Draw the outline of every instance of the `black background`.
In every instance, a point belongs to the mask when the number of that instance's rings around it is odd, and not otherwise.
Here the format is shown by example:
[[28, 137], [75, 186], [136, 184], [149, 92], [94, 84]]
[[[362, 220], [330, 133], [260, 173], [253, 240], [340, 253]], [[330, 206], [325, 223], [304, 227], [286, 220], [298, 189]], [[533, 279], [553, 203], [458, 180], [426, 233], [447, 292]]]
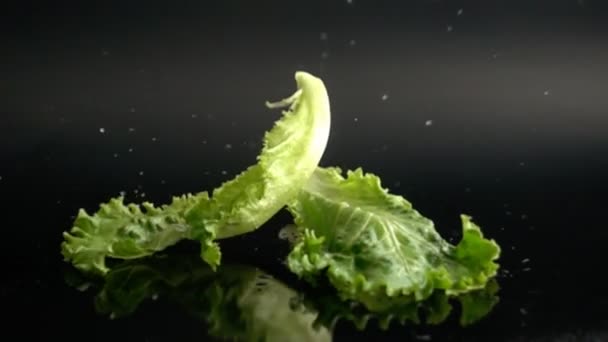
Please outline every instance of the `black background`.
[[[254, 162], [263, 134], [279, 116], [263, 104], [291, 94], [295, 88], [293, 72], [302, 69], [324, 78], [332, 104], [332, 131], [322, 165], [361, 168], [379, 175], [390, 190], [407, 198], [426, 216], [433, 220], [444, 237], [458, 239], [460, 213], [470, 213], [488, 236], [497, 240], [502, 250], [501, 302], [483, 322], [463, 330], [453, 324], [429, 330], [433, 340], [556, 340], [608, 340], [608, 298], [604, 279], [608, 231], [605, 219], [608, 161], [608, 14], [602, 1], [322, 1], [144, 1], [20, 2], [2, 5], [0, 72], [0, 180], [3, 264], [2, 299], [9, 329], [21, 334], [68, 340], [205, 340], [204, 326], [168, 304], [150, 305], [131, 318], [113, 322], [95, 315], [90, 298], [65, 285], [59, 245], [79, 207], [92, 211], [101, 203], [125, 190], [128, 200], [166, 203], [173, 195], [211, 189]], [[253, 234], [223, 242], [226, 254], [290, 278], [280, 261], [286, 251], [276, 233], [289, 218], [283, 214]], [[336, 341], [345, 341], [347, 336], [400, 341], [414, 338], [419, 328], [398, 326], [385, 333], [372, 328], [360, 334], [346, 324], [337, 327]]]

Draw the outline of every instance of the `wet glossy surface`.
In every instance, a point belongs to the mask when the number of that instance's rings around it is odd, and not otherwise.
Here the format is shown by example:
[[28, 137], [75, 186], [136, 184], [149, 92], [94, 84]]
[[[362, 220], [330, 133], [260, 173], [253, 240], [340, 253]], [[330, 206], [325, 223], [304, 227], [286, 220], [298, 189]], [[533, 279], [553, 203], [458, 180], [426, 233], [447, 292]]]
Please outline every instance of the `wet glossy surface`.
[[[602, 341], [608, 339], [607, 299], [602, 272], [608, 235], [604, 215], [608, 168], [608, 97], [603, 95], [608, 86], [606, 11], [597, 2], [560, 1], [535, 5], [481, 5], [423, 1], [406, 8], [393, 1], [376, 1], [374, 6], [356, 0], [328, 5], [310, 4], [245, 7], [237, 2], [169, 8], [157, 4], [92, 7], [41, 7], [18, 10], [7, 24], [7, 52], [2, 57], [3, 76], [0, 133], [0, 187], [5, 269], [0, 293], [10, 316], [8, 328], [23, 335], [70, 340], [198, 341], [207, 339], [209, 326], [175, 301], [163, 297], [143, 302], [133, 315], [112, 321], [95, 313], [93, 292], [82, 293], [64, 282], [68, 267], [62, 262], [58, 247], [78, 208], [96, 209], [99, 203], [124, 191], [128, 200], [164, 203], [173, 195], [211, 189], [255, 161], [261, 137], [276, 118], [276, 112], [264, 109], [264, 100], [279, 98], [293, 91], [293, 71], [303, 68], [324, 78], [332, 101], [332, 133], [322, 164], [364, 169], [379, 175], [387, 187], [411, 201], [446, 238], [458, 239], [459, 213], [471, 214], [487, 234], [502, 245], [499, 303], [477, 324], [461, 329], [456, 312], [439, 327], [393, 325], [387, 332], [372, 325], [361, 332], [345, 321], [336, 325], [332, 340], [341, 342], [353, 337], [400, 341]], [[255, 233], [221, 243], [227, 262], [260, 268], [297, 293], [308, 291], [281, 263], [289, 249], [278, 233], [290, 218], [284, 212]], [[175, 252], [196, 251], [196, 246], [182, 245]]]

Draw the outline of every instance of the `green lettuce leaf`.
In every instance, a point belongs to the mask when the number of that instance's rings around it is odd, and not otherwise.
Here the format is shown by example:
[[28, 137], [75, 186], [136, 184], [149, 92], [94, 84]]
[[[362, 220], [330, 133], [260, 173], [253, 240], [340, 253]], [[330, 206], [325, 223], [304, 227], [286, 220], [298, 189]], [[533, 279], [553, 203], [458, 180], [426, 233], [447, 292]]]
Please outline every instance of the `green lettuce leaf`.
[[269, 108], [290, 107], [283, 111], [283, 116], [264, 137], [263, 148], [254, 165], [213, 191], [211, 196], [206, 192], [175, 197], [171, 203], [159, 206], [146, 202], [141, 205], [133, 204], [124, 205], [122, 197], [113, 198], [91, 216], [81, 208], [69, 232], [65, 232], [61, 250], [64, 259], [83, 271], [101, 274], [108, 272], [105, 258], [124, 259], [140, 258], [162, 250], [185, 238], [201, 242], [201, 257], [214, 268], [220, 264], [221, 254], [216, 240], [246, 233], [258, 228], [294, 198], [314, 171], [323, 155], [328, 140], [330, 128], [330, 109], [327, 91], [321, 79], [300, 70], [294, 74], [298, 90], [292, 96], [275, 103], [266, 103]]
[[339, 168], [318, 168], [298, 196], [287, 207], [294, 216], [300, 237], [287, 258], [288, 268], [299, 276], [314, 284], [326, 277], [344, 300], [353, 300], [364, 304], [369, 310], [379, 312], [428, 298], [437, 290], [454, 295], [485, 287], [489, 279], [496, 275], [498, 264], [494, 262], [499, 256], [501, 248], [492, 240], [485, 239], [479, 227], [474, 224], [469, 216], [461, 215], [463, 233], [462, 240], [455, 246], [444, 240], [435, 229], [432, 221], [424, 217], [403, 197], [390, 194], [382, 186], [379, 178], [372, 174], [366, 174], [360, 169], [348, 172], [345, 178]]

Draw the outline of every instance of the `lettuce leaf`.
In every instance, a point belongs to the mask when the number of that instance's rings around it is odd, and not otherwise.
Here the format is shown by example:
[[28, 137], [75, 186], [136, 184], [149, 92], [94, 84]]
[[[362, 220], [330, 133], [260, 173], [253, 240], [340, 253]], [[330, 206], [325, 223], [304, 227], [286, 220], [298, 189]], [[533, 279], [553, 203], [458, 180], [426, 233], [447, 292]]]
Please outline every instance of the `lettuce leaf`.
[[322, 80], [306, 72], [298, 71], [294, 74], [298, 90], [291, 96], [275, 103], [265, 103], [270, 108], [289, 107], [272, 129], [265, 134], [261, 153], [257, 158], [257, 164], [252, 165], [232, 180], [226, 182], [212, 192], [211, 196], [206, 192], [175, 197], [171, 203], [160, 206], [145, 201], [141, 206], [133, 203], [125, 205], [122, 197], [113, 198], [107, 203], [102, 204], [96, 213], [89, 215], [84, 209], [80, 210], [69, 233], [65, 231], [61, 249], [64, 259], [83, 271], [101, 274], [107, 273], [106, 258], [125, 259], [140, 258], [162, 250], [184, 239], [198, 240], [201, 244], [201, 257], [214, 268], [220, 264], [221, 254], [216, 240], [246, 233], [258, 228], [294, 198], [314, 171], [323, 155], [328, 140], [330, 128], [330, 107], [327, 92]]
[[472, 222], [469, 216], [461, 215], [463, 233], [462, 240], [455, 246], [444, 240], [435, 229], [432, 221], [424, 217], [403, 197], [390, 194], [382, 187], [380, 179], [375, 175], [363, 172], [361, 168], [351, 171], [344, 177], [340, 168], [318, 168], [298, 196], [289, 204], [288, 209], [293, 215], [301, 237], [288, 256], [287, 265], [292, 272], [314, 284], [326, 277], [344, 300], [353, 300], [364, 304], [369, 310], [379, 312], [429, 298], [435, 290], [440, 290], [451, 296], [485, 287], [489, 279], [496, 275], [498, 266], [495, 262], [500, 253], [500, 247], [492, 240], [485, 239], [479, 227]]
[[438, 291], [452, 297], [484, 288], [497, 271], [500, 248], [493, 240], [486, 239], [469, 215], [461, 215], [463, 234], [460, 243], [453, 245], [444, 240], [435, 229], [433, 222], [423, 216], [404, 198], [388, 193], [376, 175], [363, 173], [361, 168], [348, 172], [344, 178], [341, 169], [318, 167], [328, 141], [330, 128], [330, 107], [327, 92], [321, 80], [305, 72], [295, 72], [297, 90], [293, 95], [275, 103], [266, 103], [269, 108], [290, 107], [265, 135], [263, 147], [256, 163], [231, 180], [212, 191], [174, 197], [171, 203], [157, 207], [146, 201], [142, 205], [124, 204], [121, 196], [99, 206], [99, 211], [92, 215], [81, 209], [70, 232], [65, 232], [61, 248], [64, 258], [80, 270], [103, 275], [109, 271], [106, 259], [134, 259], [148, 256], [184, 239], [200, 241], [201, 257], [215, 270], [220, 263], [221, 253], [217, 241], [257, 229], [286, 205], [294, 217], [299, 237], [288, 257], [287, 264], [290, 270], [313, 284], [326, 280], [337, 290], [341, 300], [354, 302], [377, 314], [402, 310], [430, 298]]

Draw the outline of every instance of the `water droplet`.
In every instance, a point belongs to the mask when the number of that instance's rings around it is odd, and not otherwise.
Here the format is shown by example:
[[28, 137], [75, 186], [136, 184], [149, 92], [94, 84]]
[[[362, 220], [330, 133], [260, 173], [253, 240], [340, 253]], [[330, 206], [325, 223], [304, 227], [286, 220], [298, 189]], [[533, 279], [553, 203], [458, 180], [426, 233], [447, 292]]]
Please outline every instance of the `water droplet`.
[[543, 94], [546, 96], [550, 95], [550, 90], [545, 90]]
[[128, 151], [129, 152], [133, 152], [133, 148], [129, 148]]
[[144, 171], [139, 171], [139, 175], [142, 176], [144, 175]]
[[134, 132], [135, 130], [135, 128], [129, 128], [128, 131], [130, 132]]
[[3, 178], [2, 175], [1, 177], [0, 175], [0, 182]]
[[126, 195], [126, 191], [122, 190], [124, 191], [120, 191], [119, 194], [122, 198], [123, 197]]
[[529, 267], [527, 267], [521, 270], [524, 272], [527, 272], [531, 271], [531, 268]]
[[104, 132], [105, 134], [105, 128], [101, 127], [100, 129], [99, 127], [99, 132], [103, 134]]
[[221, 172], [222, 175], [226, 175], [227, 173], [227, 171], [223, 170]]
[[321, 32], [320, 35], [320, 40], [325, 41], [328, 39], [328, 34], [325, 32]]
[[140, 196], [141, 198], [142, 196], [142, 198], [146, 196], [146, 195], [143, 191]]
[[232, 144], [228, 143], [229, 144], [225, 144], [224, 148], [227, 150], [233, 149], [232, 148]]
[[351, 39], [348, 44], [352, 47], [356, 45], [356, 40], [352, 39]]
[[428, 127], [433, 125], [433, 120], [426, 120], [425, 122], [425, 126], [426, 126]]
[[154, 142], [158, 141], [157, 140], [157, 138], [156, 137], [152, 137], [151, 141], [152, 140]]
[[164, 185], [165, 183], [166, 185], [166, 181], [163, 179], [159, 182]]
[[287, 240], [288, 242], [293, 243], [297, 242], [299, 236], [297, 226], [293, 224], [289, 224], [280, 229], [278, 236], [280, 240]]
[[383, 94], [381, 97], [382, 101], [384, 101], [388, 100], [389, 96], [388, 94]]
[[152, 295], [151, 298], [154, 302], [155, 301], [158, 299], [159, 295], [156, 293]]
[[453, 31], [453, 27], [452, 25], [448, 25], [446, 29], [447, 32], [451, 32]]
[[358, 122], [358, 118], [356, 117], [352, 120], [354, 120], [354, 122]]
[[118, 158], [119, 154], [118, 156], [118, 153], [114, 153], [113, 156], [114, 158]]
[[190, 116], [194, 119], [198, 118], [198, 115], [197, 114], [193, 114]]
[[519, 165], [523, 167], [524, 165], [525, 167], [525, 162], [520, 162]]
[[203, 140], [202, 143], [203, 144], [207, 144], [207, 140]]
[[132, 113], [136, 112], [136, 108], [135, 107], [131, 107], [130, 110], [131, 114]]
[[327, 51], [323, 51], [321, 54], [321, 58], [323, 59], [327, 59], [329, 57], [329, 53]]
[[353, 0], [346, 0], [346, 3], [350, 5], [354, 4], [353, 3]]
[[416, 335], [416, 339], [422, 341], [431, 341], [432, 338], [431, 335], [427, 334], [423, 335]]
[[531, 260], [529, 258], [525, 258], [520, 262], [523, 264], [525, 264], [529, 262]]
[[520, 308], [520, 310], [519, 310], [522, 315], [527, 315], [528, 312], [527, 311], [525, 308]]
[[529, 217], [525, 214], [521, 214], [520, 217], [522, 220], [525, 220]]
[[463, 10], [461, 7], [457, 12], [457, 16], [459, 16], [463, 14]]
[[77, 287], [77, 290], [83, 292], [87, 290], [92, 284], [88, 282], [86, 283], [85, 283]]

